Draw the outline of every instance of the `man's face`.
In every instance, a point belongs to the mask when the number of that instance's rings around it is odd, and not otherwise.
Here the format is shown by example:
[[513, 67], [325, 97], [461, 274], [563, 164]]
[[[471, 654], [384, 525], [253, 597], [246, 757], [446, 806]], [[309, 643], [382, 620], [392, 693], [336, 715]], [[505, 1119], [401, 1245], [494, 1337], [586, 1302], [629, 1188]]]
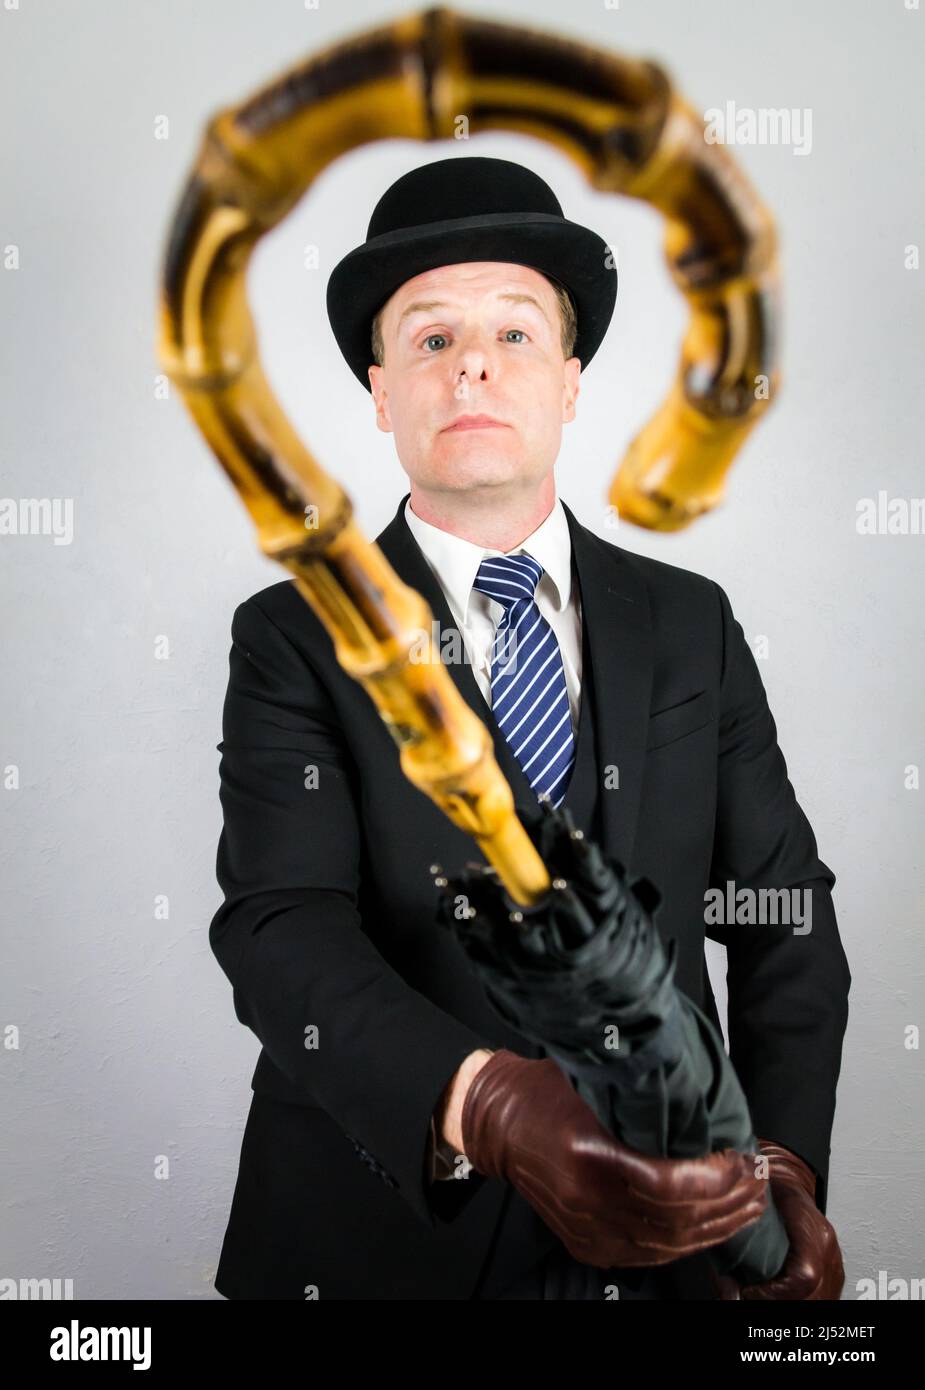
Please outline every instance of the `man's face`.
[[[394, 433], [399, 460], [414, 484], [433, 493], [537, 484], [551, 472], [560, 449], [562, 425], [574, 418], [581, 360], [562, 356], [560, 308], [551, 283], [538, 270], [510, 263], [476, 261], [436, 268], [407, 281], [388, 299], [381, 322], [385, 365], [370, 365], [369, 375], [379, 429]], [[488, 415], [501, 423], [495, 427], [451, 428], [461, 416]]]

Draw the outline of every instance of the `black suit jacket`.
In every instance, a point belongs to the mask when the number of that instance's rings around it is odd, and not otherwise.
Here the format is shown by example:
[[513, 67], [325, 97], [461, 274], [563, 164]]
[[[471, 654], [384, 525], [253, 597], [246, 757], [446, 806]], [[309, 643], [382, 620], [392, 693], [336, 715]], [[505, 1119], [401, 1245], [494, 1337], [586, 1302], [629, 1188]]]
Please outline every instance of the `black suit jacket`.
[[[262, 1043], [238, 1179], [215, 1287], [230, 1297], [301, 1298], [311, 1285], [325, 1298], [470, 1298], [490, 1246], [494, 1268], [515, 1278], [557, 1242], [516, 1191], [473, 1173], [465, 1180], [429, 1185], [423, 1165], [430, 1115], [447, 1081], [469, 1052], [484, 1046], [542, 1055], [492, 1013], [451, 934], [434, 924], [433, 862], [453, 870], [480, 852], [401, 772], [397, 749], [366, 691], [341, 669], [325, 627], [287, 579], [241, 603], [234, 615], [220, 767], [223, 815], [216, 873], [225, 898], [210, 927], [210, 944], [233, 986], [236, 1015]], [[819, 857], [813, 832], [794, 795], [756, 662], [722, 588], [708, 578], [622, 549], [583, 527], [566, 507], [582, 604], [586, 678], [594, 682], [602, 848], [663, 892], [657, 923], [664, 940], [677, 939], [677, 985], [717, 1020], [704, 960], [704, 893], [712, 886], [813, 889], [812, 932], [764, 926], [709, 928], [727, 949], [729, 1050], [748, 1099], [756, 1133], [792, 1148], [816, 1169], [818, 1206], [825, 1211], [830, 1139], [850, 980], [830, 893], [836, 877]], [[377, 541], [399, 576], [426, 597], [443, 633], [456, 629], [444, 595], [403, 517], [405, 498]], [[463, 696], [488, 726], [518, 806], [536, 808], [533, 796], [466, 663], [447, 667]]]

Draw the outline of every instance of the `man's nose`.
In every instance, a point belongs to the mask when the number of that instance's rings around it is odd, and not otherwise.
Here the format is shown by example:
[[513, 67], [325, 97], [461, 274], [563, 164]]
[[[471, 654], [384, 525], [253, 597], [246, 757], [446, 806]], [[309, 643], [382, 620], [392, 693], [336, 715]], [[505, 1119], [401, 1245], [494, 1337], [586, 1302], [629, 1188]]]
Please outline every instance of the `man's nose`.
[[454, 379], [458, 382], [464, 375], [469, 382], [489, 380], [497, 369], [490, 349], [480, 335], [474, 335], [465, 339], [458, 344], [453, 365]]

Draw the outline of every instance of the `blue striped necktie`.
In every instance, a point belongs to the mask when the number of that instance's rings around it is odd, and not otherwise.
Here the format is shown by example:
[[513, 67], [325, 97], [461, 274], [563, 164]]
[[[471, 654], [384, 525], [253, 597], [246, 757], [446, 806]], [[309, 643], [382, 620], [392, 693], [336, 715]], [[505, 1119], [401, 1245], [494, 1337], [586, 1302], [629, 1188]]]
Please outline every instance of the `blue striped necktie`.
[[561, 652], [554, 632], [538, 608], [533, 594], [544, 569], [532, 556], [522, 553], [485, 558], [481, 563], [473, 587], [501, 604], [505, 611], [496, 629], [491, 662], [491, 707], [496, 720], [537, 797], [547, 794], [555, 807], [564, 799], [575, 754], [569, 700]]

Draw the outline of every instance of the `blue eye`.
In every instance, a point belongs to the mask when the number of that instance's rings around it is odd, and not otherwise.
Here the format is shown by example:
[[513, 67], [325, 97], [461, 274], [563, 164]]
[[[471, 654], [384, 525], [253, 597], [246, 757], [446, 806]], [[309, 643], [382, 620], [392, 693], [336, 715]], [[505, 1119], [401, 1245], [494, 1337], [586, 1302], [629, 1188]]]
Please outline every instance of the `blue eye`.
[[436, 333], [427, 336], [424, 341], [425, 345], [434, 339], [443, 339], [445, 342], [445, 335]]

